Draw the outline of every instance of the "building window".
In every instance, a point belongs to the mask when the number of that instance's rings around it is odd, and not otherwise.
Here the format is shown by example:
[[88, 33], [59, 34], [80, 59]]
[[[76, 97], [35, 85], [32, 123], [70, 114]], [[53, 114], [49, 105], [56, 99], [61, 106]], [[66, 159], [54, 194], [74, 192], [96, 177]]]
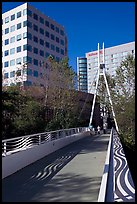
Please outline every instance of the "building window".
[[20, 10], [17, 14], [17, 18], [21, 17], [21, 12]]
[[15, 14], [11, 15], [11, 20], [12, 22], [15, 18]]
[[51, 29], [54, 30], [55, 29], [53, 24], [51, 24]]
[[27, 20], [25, 21], [23, 21], [23, 27], [26, 27], [27, 25]]
[[33, 60], [34, 64], [34, 65], [38, 66], [38, 60], [36, 59]]
[[43, 56], [44, 58], [44, 51], [42, 50], [40, 50], [40, 56]]
[[27, 26], [30, 28], [32, 28], [32, 23], [29, 21], [27, 21]]
[[21, 34], [17, 35], [16, 41], [17, 39], [17, 41], [21, 40]]
[[31, 45], [27, 45], [27, 50], [31, 52], [32, 52], [32, 46]]
[[48, 58], [50, 54], [47, 52], [46, 53], [45, 57]]
[[4, 79], [9, 78], [8, 73], [4, 73]]
[[27, 62], [31, 64], [32, 64], [32, 58], [28, 56], [27, 58]]
[[21, 23], [20, 23], [18, 24], [17, 25], [17, 30], [21, 28]]
[[61, 39], [60, 43], [62, 44], [60, 45], [64, 45], [64, 40]]
[[6, 39], [5, 41], [5, 45], [8, 45], [9, 43], [9, 39]]
[[10, 55], [15, 54], [15, 48], [11, 48], [10, 51]]
[[40, 23], [43, 24], [44, 24], [44, 20], [41, 16], [40, 18]]
[[16, 42], [15, 41], [15, 36], [10, 38], [10, 43]]
[[61, 54], [64, 55], [64, 50], [61, 49]]
[[4, 55], [4, 56], [8, 56], [9, 54], [9, 50], [5, 50]]
[[23, 16], [26, 15], [27, 15], [27, 9], [24, 9], [23, 12]]
[[44, 45], [44, 40], [40, 39], [40, 44], [43, 45]]
[[21, 64], [21, 58], [17, 58], [16, 60], [16, 64]]
[[17, 53], [21, 52], [21, 46], [18, 46], [17, 49]]
[[7, 62], [4, 62], [4, 67], [8, 67], [9, 65], [9, 61], [5, 61]]
[[27, 75], [32, 76], [32, 70], [30, 69], [27, 70]]
[[38, 48], [34, 47], [33, 52], [36, 54], [38, 54]]
[[23, 59], [23, 63], [26, 63], [27, 61], [27, 56], [24, 56]]
[[52, 43], [51, 46], [51, 50], [55, 50], [55, 47]]
[[38, 38], [35, 36], [33, 36], [33, 38], [34, 42], [38, 43]]
[[56, 47], [56, 52], [59, 53], [59, 47]]
[[10, 66], [14, 66], [15, 64], [15, 59], [11, 60], [10, 61]]
[[59, 29], [60, 28], [56, 27], [56, 32], [59, 33]]
[[59, 38], [57, 37], [56, 37], [56, 42], [60, 43], [59, 42]]
[[47, 30], [45, 34], [46, 34], [46, 37], [49, 37], [49, 32]]
[[55, 35], [51, 34], [51, 39], [54, 40], [54, 36]]
[[46, 47], [50, 48], [48, 47], [50, 46], [49, 42], [46, 42]]
[[14, 77], [15, 75], [15, 71], [11, 71], [13, 72], [10, 72], [10, 78]]
[[32, 11], [28, 9], [27, 8], [27, 12], [28, 16], [32, 17]]
[[27, 37], [27, 32], [23, 33], [23, 39], [26, 39]]
[[64, 31], [62, 30], [60, 30], [60, 33], [63, 37], [64, 35]]
[[38, 26], [34, 24], [33, 25], [33, 29], [38, 32]]
[[34, 69], [34, 77], [38, 77], [38, 71], [35, 71]]
[[9, 28], [6, 28], [5, 30], [5, 34], [8, 34], [9, 32]]
[[9, 22], [9, 17], [6, 17], [5, 20], [5, 24]]
[[10, 27], [10, 32], [16, 31], [15, 30], [15, 25], [14, 25]]
[[43, 36], [44, 34], [44, 29], [40, 28], [40, 32]]
[[23, 51], [27, 50], [27, 44], [26, 44], [24, 45], [23, 46]]
[[32, 34], [31, 33], [27, 33], [28, 35], [28, 39], [31, 40], [32, 40]]
[[47, 21], [45, 21], [45, 24], [48, 28], [49, 26], [49, 22]]
[[33, 14], [33, 18], [36, 20], [38, 20], [38, 15], [34, 13]]

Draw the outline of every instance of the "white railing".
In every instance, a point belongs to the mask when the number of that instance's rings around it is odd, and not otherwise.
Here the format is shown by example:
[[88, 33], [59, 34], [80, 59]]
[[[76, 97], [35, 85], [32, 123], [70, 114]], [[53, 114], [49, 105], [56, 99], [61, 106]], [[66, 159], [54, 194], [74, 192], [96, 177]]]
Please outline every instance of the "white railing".
[[82, 132], [87, 131], [88, 131], [88, 128], [86, 127], [77, 127], [79, 128], [63, 129], [55, 131], [39, 133], [35, 134], [18, 137], [9, 139], [2, 140], [2, 156], [6, 156], [14, 153], [20, 151], [25, 150], [29, 148], [31, 148], [37, 145], [43, 144], [43, 143], [51, 141], [62, 138]]

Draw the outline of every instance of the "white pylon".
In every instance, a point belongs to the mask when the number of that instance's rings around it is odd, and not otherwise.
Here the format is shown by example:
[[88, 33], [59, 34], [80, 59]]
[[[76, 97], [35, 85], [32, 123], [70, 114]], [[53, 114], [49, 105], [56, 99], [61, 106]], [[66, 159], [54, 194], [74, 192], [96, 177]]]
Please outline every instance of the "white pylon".
[[93, 117], [94, 110], [96, 97], [97, 93], [98, 84], [99, 80], [99, 76], [102, 75], [104, 76], [104, 78], [106, 86], [109, 99], [110, 104], [111, 106], [112, 114], [114, 119], [115, 125], [117, 132], [119, 132], [117, 123], [114, 111], [112, 102], [109, 89], [105, 73], [105, 59], [104, 46], [104, 42], [103, 45], [103, 64], [100, 64], [100, 55], [99, 46], [99, 42], [98, 44], [98, 71], [96, 83], [95, 91], [93, 100], [91, 114], [90, 118], [89, 127], [91, 126]]

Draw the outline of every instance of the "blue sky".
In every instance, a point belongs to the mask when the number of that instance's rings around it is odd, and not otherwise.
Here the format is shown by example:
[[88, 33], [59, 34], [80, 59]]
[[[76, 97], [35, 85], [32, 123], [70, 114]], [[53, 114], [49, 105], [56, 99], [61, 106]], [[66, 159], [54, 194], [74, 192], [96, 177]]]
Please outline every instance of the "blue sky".
[[[130, 42], [135, 41], [135, 2], [30, 2], [31, 5], [35, 7], [43, 13], [59, 23], [64, 26], [68, 39], [68, 51], [69, 63], [73, 68], [76, 72], [76, 57], [84, 57], [86, 52], [97, 50], [97, 45], [99, 42], [101, 47], [103, 42], [105, 43], [105, 47], [109, 47], [121, 44]], [[26, 2], [2, 2], [2, 13], [7, 11]]]

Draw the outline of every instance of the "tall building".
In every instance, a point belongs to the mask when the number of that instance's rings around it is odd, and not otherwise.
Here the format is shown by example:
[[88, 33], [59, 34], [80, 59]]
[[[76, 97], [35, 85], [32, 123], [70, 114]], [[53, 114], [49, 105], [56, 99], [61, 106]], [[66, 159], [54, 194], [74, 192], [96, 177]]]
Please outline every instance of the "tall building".
[[67, 56], [67, 38], [65, 32], [64, 27], [53, 20], [39, 11], [35, 8], [27, 3], [25, 3], [17, 7], [2, 14], [2, 66], [3, 82], [3, 86], [9, 86], [13, 84], [34, 85], [32, 84], [44, 86], [45, 80], [45, 71], [44, 67], [48, 66], [47, 65], [46, 60], [50, 54], [56, 61], [60, 61], [63, 57]]
[[[131, 43], [122, 44], [117, 46], [106, 48], [104, 49], [105, 59], [105, 67], [106, 73], [110, 74], [112, 77], [115, 76], [115, 73], [118, 66], [120, 66], [121, 62], [125, 59], [128, 54], [133, 54], [135, 57], [135, 42], [129, 42]], [[85, 59], [87, 59], [87, 85], [88, 93], [90, 93], [94, 94], [95, 92], [95, 83], [97, 75], [98, 66], [98, 50], [90, 52], [89, 52], [85, 54]], [[81, 81], [80, 74], [81, 66], [77, 61], [77, 67], [78, 73], [79, 83], [83, 83]], [[100, 52], [100, 64], [103, 63], [103, 52], [102, 48], [99, 52]], [[81, 90], [82, 92], [81, 86], [78, 86], [78, 90]]]

